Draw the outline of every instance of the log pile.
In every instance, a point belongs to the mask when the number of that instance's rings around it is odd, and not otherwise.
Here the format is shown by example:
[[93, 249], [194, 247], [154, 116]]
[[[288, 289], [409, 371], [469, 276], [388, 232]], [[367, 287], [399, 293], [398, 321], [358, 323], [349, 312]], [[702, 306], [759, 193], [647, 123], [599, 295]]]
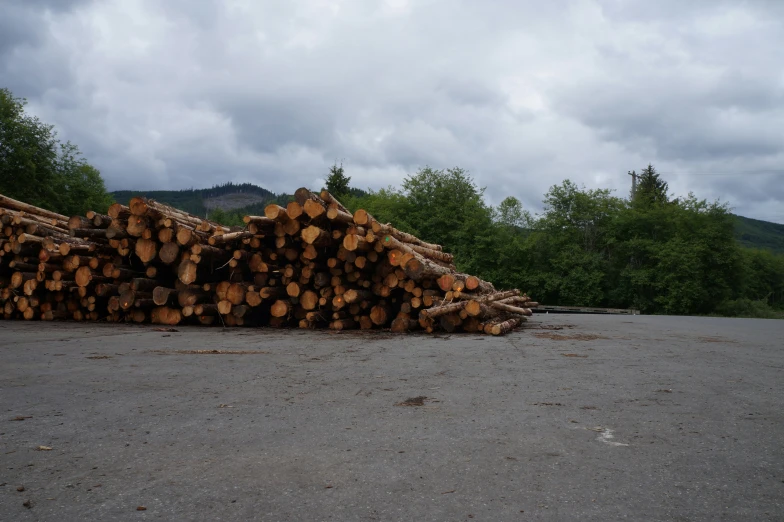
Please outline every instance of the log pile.
[[439, 245], [428, 243], [379, 221], [362, 209], [353, 214], [326, 190], [317, 195], [303, 188], [287, 206], [268, 205], [263, 216], [245, 216], [245, 227], [225, 227], [152, 200], [135, 197], [127, 205], [113, 204], [106, 215], [90, 212], [85, 216], [66, 217], [0, 195], [0, 318], [151, 323], [170, 325], [187, 324], [348, 329], [390, 328], [393, 332], [424, 331], [479, 332], [500, 336], [518, 327], [538, 304], [516, 290], [496, 291], [492, 284], [457, 270], [450, 255]]

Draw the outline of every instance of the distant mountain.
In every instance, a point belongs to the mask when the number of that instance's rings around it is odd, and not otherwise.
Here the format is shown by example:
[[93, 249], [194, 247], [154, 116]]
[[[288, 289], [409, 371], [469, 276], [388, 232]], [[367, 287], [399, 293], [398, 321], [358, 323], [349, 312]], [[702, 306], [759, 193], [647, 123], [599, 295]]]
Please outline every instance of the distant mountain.
[[248, 214], [256, 214], [263, 213], [264, 207], [273, 202], [285, 205], [291, 199], [291, 195], [281, 194], [276, 194], [268, 190], [250, 183], [236, 184], [230, 182], [207, 189], [190, 189], [174, 191], [116, 191], [111, 193], [116, 201], [126, 204], [133, 196], [143, 196], [172, 206], [198, 216], [205, 216], [211, 210], [219, 208], [225, 211], [241, 209], [246, 210]]
[[739, 243], [745, 247], [754, 248], [766, 249], [775, 253], [784, 254], [784, 224], [780, 224], [739, 216], [735, 216], [736, 221], [735, 226], [735, 236]]
[[[127, 190], [110, 192], [116, 201], [125, 204], [134, 196], [142, 196], [167, 204], [195, 215], [204, 217], [210, 211], [218, 208], [227, 211], [237, 212], [248, 215], [263, 215], [263, 209], [272, 202], [285, 206], [288, 202], [293, 200], [293, 195], [287, 194], [277, 194], [256, 185], [248, 183], [238, 184], [228, 182], [208, 189], [189, 189], [174, 191], [131, 191]], [[350, 188], [351, 196], [360, 197], [364, 196], [368, 193], [361, 189]]]

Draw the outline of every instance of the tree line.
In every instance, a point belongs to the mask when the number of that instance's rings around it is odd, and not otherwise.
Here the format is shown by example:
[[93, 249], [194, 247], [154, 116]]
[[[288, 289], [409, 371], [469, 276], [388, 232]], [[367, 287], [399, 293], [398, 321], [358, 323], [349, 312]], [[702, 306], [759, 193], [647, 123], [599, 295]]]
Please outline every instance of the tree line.
[[535, 216], [524, 209], [517, 198], [509, 196], [494, 208], [485, 202], [484, 192], [462, 168], [440, 170], [427, 167], [407, 177], [399, 188], [391, 187], [357, 197], [344, 190], [350, 180], [340, 167], [333, 167], [326, 183], [350, 209], [364, 208], [382, 222], [388, 222], [427, 241], [441, 244], [454, 255], [458, 269], [481, 276], [502, 288], [520, 288], [543, 303], [554, 305], [630, 308], [653, 314], [713, 314], [729, 316], [779, 317], [784, 306], [784, 256], [740, 246], [734, 238], [734, 219], [727, 204], [699, 199], [693, 194], [675, 198], [668, 194], [668, 185], [650, 164], [640, 173], [636, 191], [627, 198], [616, 197], [610, 189], [586, 189], [569, 180], [552, 186], [544, 196], [544, 212]]

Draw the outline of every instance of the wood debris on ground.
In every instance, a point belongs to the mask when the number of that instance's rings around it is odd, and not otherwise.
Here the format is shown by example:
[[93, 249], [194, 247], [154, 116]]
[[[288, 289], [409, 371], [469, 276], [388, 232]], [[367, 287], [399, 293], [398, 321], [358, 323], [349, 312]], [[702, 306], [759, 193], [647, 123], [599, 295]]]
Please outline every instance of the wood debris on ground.
[[496, 335], [508, 333], [525, 321], [537, 304], [518, 290], [498, 291], [490, 283], [456, 270], [451, 253], [379, 221], [361, 208], [353, 214], [326, 190], [317, 195], [304, 188], [295, 191], [295, 199], [285, 207], [274, 204], [265, 207], [265, 216], [245, 216], [245, 227], [226, 227], [143, 197], [133, 197], [127, 206], [116, 202], [105, 215], [89, 211], [85, 216], [68, 217], [0, 195], [0, 318], [151, 323], [169, 326], [184, 324], [325, 328], [335, 330], [387, 328], [394, 332], [414, 331], [479, 332]]

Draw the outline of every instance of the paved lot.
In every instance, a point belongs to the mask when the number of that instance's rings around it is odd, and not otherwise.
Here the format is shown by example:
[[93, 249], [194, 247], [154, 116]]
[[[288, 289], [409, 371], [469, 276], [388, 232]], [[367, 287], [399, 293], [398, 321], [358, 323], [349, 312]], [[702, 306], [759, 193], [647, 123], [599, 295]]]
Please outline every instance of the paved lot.
[[[658, 317], [544, 315], [534, 317], [526, 328], [501, 339], [475, 335], [430, 336], [179, 327], [177, 332], [156, 332], [154, 327], [42, 323], [0, 322], [0, 520], [489, 520], [784, 520], [784, 321]], [[422, 406], [395, 405], [417, 396], [426, 396]], [[185, 350], [218, 350], [235, 353], [197, 354]]]

